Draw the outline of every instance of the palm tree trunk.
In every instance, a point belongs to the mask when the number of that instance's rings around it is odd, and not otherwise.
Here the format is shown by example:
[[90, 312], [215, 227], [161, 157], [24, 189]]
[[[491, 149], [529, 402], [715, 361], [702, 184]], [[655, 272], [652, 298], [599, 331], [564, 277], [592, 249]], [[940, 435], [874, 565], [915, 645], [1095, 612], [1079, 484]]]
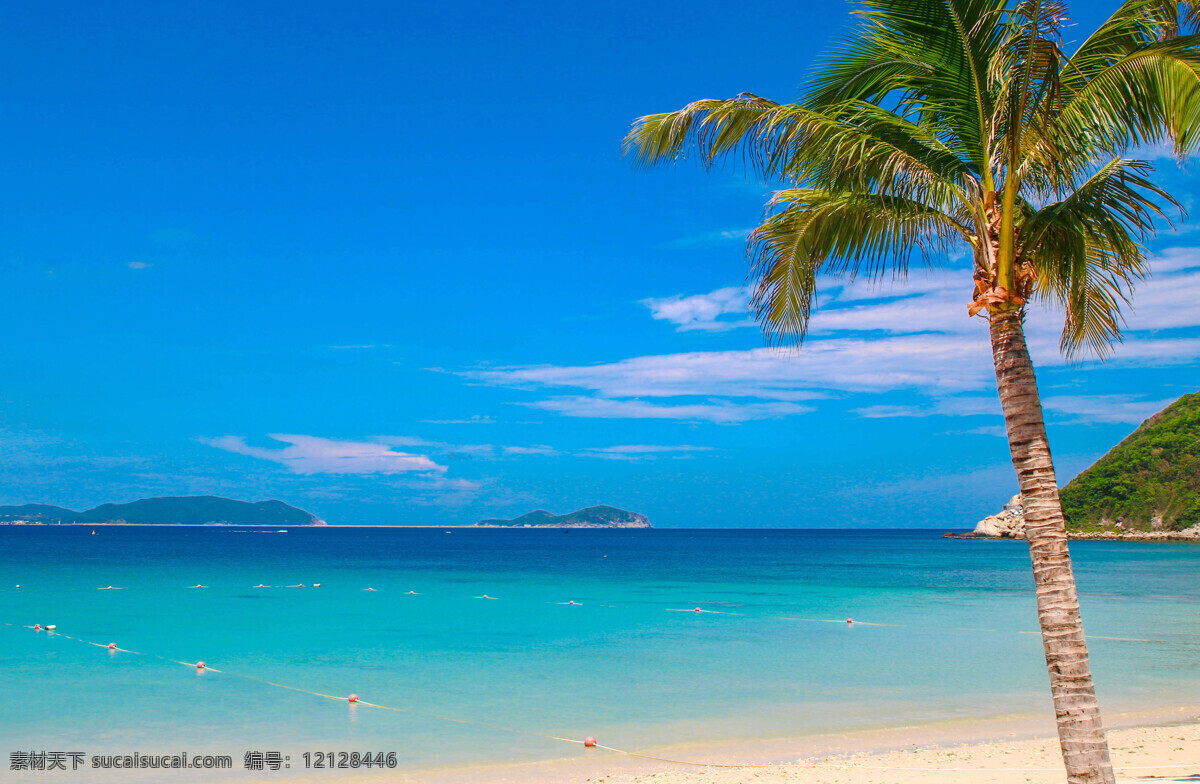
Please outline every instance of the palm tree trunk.
[[1026, 529], [1036, 587], [1036, 600], [1061, 747], [1070, 784], [1115, 784], [1114, 776], [1091, 674], [1055, 473], [1048, 444], [1034, 371], [1024, 336], [1021, 311], [1013, 310], [991, 312], [990, 331], [999, 395], [1004, 414], [1012, 459], [1018, 478], [1025, 511]]

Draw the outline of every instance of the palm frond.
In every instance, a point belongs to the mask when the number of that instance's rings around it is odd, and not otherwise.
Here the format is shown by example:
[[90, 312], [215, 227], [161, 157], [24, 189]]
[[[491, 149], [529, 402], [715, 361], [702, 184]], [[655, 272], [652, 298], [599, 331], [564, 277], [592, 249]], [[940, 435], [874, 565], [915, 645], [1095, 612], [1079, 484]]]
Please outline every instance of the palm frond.
[[1026, 215], [1019, 238], [1018, 257], [1028, 262], [1036, 277], [1035, 293], [1041, 299], [1063, 307], [1066, 317], [1059, 348], [1069, 357], [1084, 349], [1100, 358], [1110, 353], [1112, 344], [1120, 341], [1123, 322], [1120, 311], [1135, 283], [1147, 273], [1143, 242], [1155, 233], [1155, 219], [1170, 221], [1161, 204], [1182, 210], [1175, 199], [1144, 177], [1154, 168], [1147, 162], [1117, 158], [1102, 167], [1067, 197]]
[[990, 129], [987, 121], [995, 113], [987, 83], [988, 63], [1003, 34], [1004, 0], [859, 0], [855, 13], [861, 21], [840, 52], [827, 60], [814, 77], [804, 105], [823, 110], [848, 101], [865, 101], [879, 105], [894, 101], [899, 115], [915, 117], [917, 122], [954, 138], [953, 148], [986, 178]]
[[1177, 155], [1183, 156], [1195, 152], [1200, 141], [1200, 35], [1189, 35], [1153, 42], [1124, 54], [1110, 63], [1098, 55], [1081, 64], [1073, 59], [1063, 67], [1063, 99], [1056, 125], [1056, 150], [1067, 152], [1073, 161], [1106, 153], [1117, 153], [1140, 144], [1155, 144], [1166, 138], [1172, 140]]
[[896, 195], [930, 204], [944, 210], [954, 209], [955, 203], [969, 200], [982, 189], [976, 173], [934, 133], [893, 112], [868, 103], [854, 102], [837, 107], [839, 122], [813, 134], [806, 144], [797, 145], [785, 169], [794, 181], [833, 191], [852, 190]]
[[875, 279], [890, 271], [895, 277], [905, 276], [912, 256], [919, 253], [927, 262], [947, 250], [954, 241], [970, 233], [947, 215], [924, 204], [895, 196], [857, 192], [832, 192], [815, 189], [789, 189], [775, 193], [770, 205], [779, 209], [752, 232], [748, 239], [752, 269], [749, 276], [753, 286], [752, 304], [768, 341], [801, 343], [806, 335], [819, 271], [851, 277], [862, 275]]
[[[677, 111], [644, 116], [635, 120], [623, 143], [625, 154], [632, 155], [638, 165], [649, 165], [678, 159], [692, 153], [705, 165], [711, 165], [713, 161], [739, 146], [744, 146], [751, 156], [762, 154], [764, 127], [793, 128], [815, 118], [809, 113], [743, 92], [732, 100], [707, 99], [696, 101]], [[779, 117], [780, 113], [788, 115], [786, 120]]]

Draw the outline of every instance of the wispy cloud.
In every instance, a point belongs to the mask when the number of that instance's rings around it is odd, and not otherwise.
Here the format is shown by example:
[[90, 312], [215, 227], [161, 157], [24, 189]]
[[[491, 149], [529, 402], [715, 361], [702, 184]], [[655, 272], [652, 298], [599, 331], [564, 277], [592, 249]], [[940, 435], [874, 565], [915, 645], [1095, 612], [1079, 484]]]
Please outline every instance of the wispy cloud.
[[392, 474], [418, 472], [444, 472], [446, 467], [439, 465], [423, 455], [395, 451], [388, 446], [381, 443], [340, 441], [305, 435], [269, 434], [270, 439], [290, 445], [280, 449], [249, 446], [243, 436], [226, 436], [215, 438], [199, 438], [201, 442], [219, 449], [274, 462], [297, 474]]
[[1090, 396], [1064, 396], [1050, 397], [1043, 401], [1044, 408], [1056, 414], [1068, 417], [1070, 422], [1085, 424], [1111, 424], [1118, 423], [1139, 424], [1150, 416], [1170, 404], [1174, 399], [1156, 400], [1146, 400], [1142, 396], [1122, 395], [1092, 395]]
[[422, 420], [419, 421], [426, 424], [440, 424], [444, 425], [453, 424], [494, 424], [495, 420], [491, 416], [481, 415], [472, 415], [471, 417], [463, 419]]
[[536, 408], [574, 417], [601, 418], [661, 419], [722, 424], [734, 424], [757, 419], [772, 419], [810, 412], [814, 408], [789, 402], [759, 402], [741, 403], [719, 400], [697, 403], [684, 403], [672, 405], [661, 405], [638, 400], [617, 400], [599, 397], [567, 396], [523, 404]]
[[747, 228], [717, 230], [680, 238], [665, 243], [667, 247], [683, 248], [698, 247], [721, 244], [743, 242], [753, 229]]
[[150, 263], [142, 261], [132, 261], [127, 263], [127, 268], [135, 270], [144, 270], [149, 268], [154, 265]]
[[502, 453], [507, 456], [556, 456], [561, 453], [552, 447], [545, 445], [533, 445], [531, 446], [507, 446], [501, 447]]
[[1007, 432], [1004, 425], [989, 425], [956, 431], [947, 431], [947, 434], [956, 435], [983, 435], [1002, 438], [1007, 438]]
[[641, 445], [633, 444], [589, 449], [578, 452], [580, 456], [611, 460], [635, 461], [655, 459], [662, 457], [689, 457], [698, 452], [714, 451], [713, 447], [689, 445]]
[[745, 397], [793, 401], [825, 397], [826, 390], [881, 391], [910, 387], [955, 391], [984, 388], [991, 370], [983, 324], [976, 323], [978, 335], [911, 335], [872, 340], [863, 338], [839, 338], [811, 341], [800, 352], [770, 348], [644, 356], [598, 365], [568, 366], [522, 366], [461, 371], [462, 376], [493, 385], [530, 389], [572, 387], [596, 392], [607, 398], [700, 396]]
[[965, 416], [988, 415], [998, 417], [1003, 416], [998, 397], [983, 395], [960, 395], [946, 398], [935, 399], [923, 405], [892, 405], [882, 404], [853, 409], [862, 418], [886, 418], [942, 416]]
[[[574, 417], [668, 419], [725, 424], [803, 414], [814, 408], [799, 401], [909, 390], [929, 400], [917, 404], [869, 403], [854, 410], [865, 418], [999, 415], [997, 400], [981, 394], [995, 385], [986, 321], [966, 315], [972, 283], [967, 269], [947, 268], [915, 272], [903, 281], [827, 280], [810, 324], [808, 339], [801, 351], [762, 348], [639, 356], [605, 363], [577, 365], [524, 365], [461, 370], [458, 374], [473, 381], [549, 395], [523, 405]], [[1125, 343], [1118, 345], [1107, 366], [1139, 367], [1183, 365], [1200, 359], [1200, 338], [1168, 331], [1200, 327], [1200, 250], [1178, 248], [1164, 251], [1150, 262], [1156, 275], [1138, 286], [1128, 318]], [[643, 299], [653, 318], [675, 325], [677, 330], [726, 330], [749, 323], [745, 288], [729, 287], [702, 294]], [[1066, 365], [1058, 347], [1062, 316], [1035, 305], [1026, 320], [1026, 337], [1037, 366], [1050, 368]], [[1086, 372], [1095, 365], [1081, 364], [1078, 372]]]

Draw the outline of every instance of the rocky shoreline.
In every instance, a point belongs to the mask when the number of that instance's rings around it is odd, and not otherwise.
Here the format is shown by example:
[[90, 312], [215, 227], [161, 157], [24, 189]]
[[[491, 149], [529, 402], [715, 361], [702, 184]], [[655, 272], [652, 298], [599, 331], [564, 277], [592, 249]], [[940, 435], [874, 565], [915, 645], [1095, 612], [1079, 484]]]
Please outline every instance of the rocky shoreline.
[[[1092, 540], [1138, 542], [1185, 542], [1200, 543], [1200, 532], [1194, 528], [1183, 531], [1173, 532], [1157, 532], [1133, 531], [1120, 533], [1068, 531], [1068, 539], [1072, 541], [1081, 540]], [[944, 534], [942, 538], [961, 539], [979, 539], [994, 540], [1011, 539], [1021, 541], [1025, 540], [1024, 536], [1001, 537], [970, 532], [966, 533], [951, 533]]]
[[[985, 518], [978, 523], [974, 531], [967, 533], [946, 533], [943, 538], [968, 539], [1008, 539], [1025, 540], [1025, 518], [1021, 496], [1019, 494], [1012, 497], [1000, 512]], [[1068, 540], [1093, 540], [1139, 542], [1200, 542], [1200, 526], [1194, 526], [1180, 531], [1159, 529], [1155, 530], [1125, 529], [1121, 522], [1113, 523], [1113, 529], [1105, 531], [1068, 531]], [[1161, 517], [1152, 522], [1161, 527]]]

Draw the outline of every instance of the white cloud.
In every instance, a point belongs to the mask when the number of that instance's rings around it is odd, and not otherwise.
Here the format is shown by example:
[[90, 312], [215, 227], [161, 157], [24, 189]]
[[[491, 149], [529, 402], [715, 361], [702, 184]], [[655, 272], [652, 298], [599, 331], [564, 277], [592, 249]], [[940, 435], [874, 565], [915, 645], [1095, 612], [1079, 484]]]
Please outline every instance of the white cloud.
[[370, 437], [372, 442], [391, 446], [418, 447], [451, 457], [469, 456], [477, 459], [494, 460], [504, 457], [523, 456], [554, 456], [561, 453], [550, 446], [537, 444], [530, 445], [461, 444], [427, 440], [422, 438], [409, 436], [383, 435]]
[[1157, 400], [1143, 400], [1141, 396], [1121, 395], [1093, 395], [1091, 396], [1060, 396], [1047, 398], [1043, 402], [1043, 406], [1046, 410], [1070, 417], [1068, 423], [1085, 424], [1109, 424], [1120, 423], [1139, 424], [1150, 416], [1172, 403], [1175, 399]]
[[976, 335], [908, 335], [877, 339], [841, 338], [809, 341], [800, 351], [772, 348], [643, 356], [600, 365], [580, 366], [523, 366], [462, 371], [463, 376], [493, 385], [526, 388], [572, 387], [594, 392], [608, 398], [667, 397], [685, 396], [748, 397], [787, 401], [808, 400], [826, 396], [825, 390], [876, 392], [907, 388], [959, 391], [985, 388], [992, 372], [985, 334], [981, 322]]
[[[844, 395], [912, 390], [931, 399], [919, 405], [872, 404], [855, 409], [863, 417], [999, 415], [995, 397], [972, 394], [994, 389], [995, 381], [986, 321], [966, 314], [973, 285], [965, 267], [916, 271], [903, 281], [827, 280], [812, 319], [807, 343], [798, 351], [761, 348], [641, 356], [590, 365], [529, 365], [459, 371], [459, 375], [485, 384], [552, 393], [551, 397], [523, 405], [577, 417], [674, 419], [683, 421], [731, 423], [805, 413], [813, 409], [797, 402]], [[1174, 247], [1151, 260], [1156, 276], [1136, 287], [1124, 342], [1116, 346], [1107, 366], [1138, 367], [1184, 365], [1200, 359], [1200, 337], [1160, 334], [1165, 330], [1200, 327], [1200, 251]], [[722, 330], [749, 324], [746, 288], [728, 287], [704, 294], [643, 299], [653, 318], [674, 324], [677, 330]], [[1026, 337], [1036, 367], [1063, 367], [1067, 362], [1058, 349], [1063, 316], [1034, 304], [1026, 321]], [[1083, 361], [1078, 366], [1080, 373], [1101, 365]]]
[[152, 265], [151, 263], [140, 261], [132, 261], [127, 264], [128, 268], [135, 270], [142, 270], [150, 268]]
[[745, 287], [726, 287], [709, 293], [686, 296], [678, 295], [660, 298], [647, 298], [640, 302], [650, 309], [652, 318], [667, 321], [675, 325], [677, 331], [701, 330], [708, 331], [723, 331], [743, 327], [755, 326], [754, 320], [749, 318], [720, 321], [721, 316], [731, 314], [747, 315], [749, 305], [749, 293]]
[[777, 418], [813, 411], [811, 407], [787, 402], [743, 403], [715, 400], [703, 403], [668, 405], [659, 405], [637, 400], [618, 400], [596, 397], [575, 396], [571, 397], [554, 397], [544, 401], [523, 404], [573, 417], [604, 418], [665, 419], [723, 424], [731, 424], [752, 420]]
[[556, 456], [560, 454], [557, 450], [552, 447], [545, 445], [533, 445], [531, 446], [505, 446], [501, 448], [504, 455], [509, 456], [513, 456], [517, 455], [522, 456], [530, 455], [539, 456]]
[[577, 453], [581, 456], [612, 460], [636, 461], [657, 458], [664, 455], [677, 457], [690, 457], [694, 452], [713, 451], [713, 447], [688, 445], [636, 445], [620, 445], [608, 447], [587, 449]]
[[[1200, 299], [1200, 271], [1159, 274], [1137, 286], [1128, 318], [1127, 329], [1131, 331], [1144, 330], [1156, 330], [1195, 326], [1200, 320], [1200, 314], [1196, 306]], [[1171, 260], [1177, 263], [1187, 263], [1181, 256]]]
[[1192, 247], [1174, 247], [1165, 249], [1153, 255], [1150, 259], [1151, 274], [1155, 276], [1192, 269], [1200, 267], [1200, 249]]
[[390, 474], [416, 472], [444, 472], [446, 468], [421, 455], [394, 451], [385, 444], [330, 440], [314, 436], [281, 434], [270, 434], [269, 438], [290, 445], [281, 449], [261, 448], [248, 445], [243, 437], [233, 436], [198, 439], [203, 443], [226, 451], [276, 462], [297, 474], [366, 474], [373, 473]]
[[889, 418], [912, 417], [927, 417], [935, 413], [932, 409], [908, 405], [895, 405], [879, 404], [853, 410], [862, 418]]
[[494, 424], [495, 420], [492, 417], [483, 415], [473, 415], [469, 418], [461, 419], [427, 420], [420, 420], [421, 423], [430, 424]]

